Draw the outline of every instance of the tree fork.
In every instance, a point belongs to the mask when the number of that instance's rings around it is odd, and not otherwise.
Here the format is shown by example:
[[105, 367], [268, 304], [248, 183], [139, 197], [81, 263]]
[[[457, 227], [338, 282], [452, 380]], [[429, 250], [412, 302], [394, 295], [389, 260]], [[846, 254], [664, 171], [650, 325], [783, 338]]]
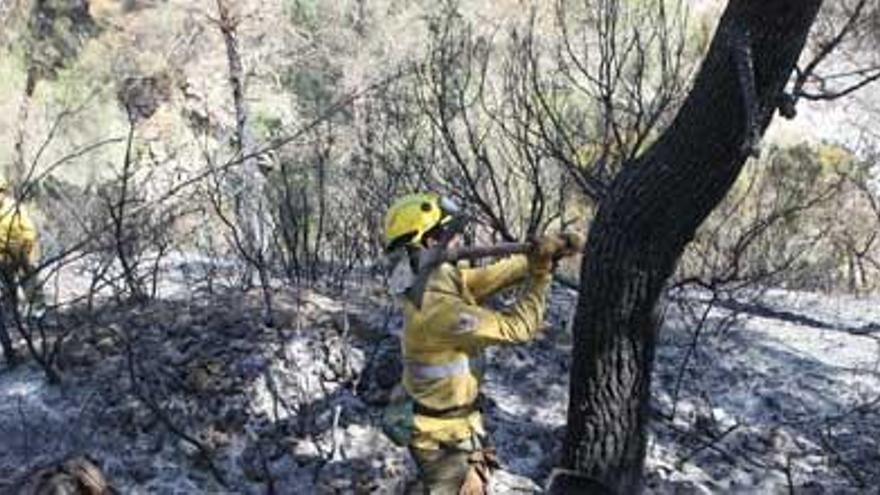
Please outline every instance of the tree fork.
[[[581, 277], [582, 283], [574, 325], [574, 342], [567, 430], [562, 466], [592, 478], [618, 493], [636, 493], [641, 491], [649, 407], [651, 370], [658, 322], [655, 311], [664, 285], [699, 226], [730, 189], [747, 158], [755, 136], [760, 137], [772, 119], [822, 0], [730, 0], [693, 86], [672, 124], [643, 155], [627, 165], [617, 176], [600, 205], [588, 237]], [[752, 82], [754, 106], [749, 104]]]

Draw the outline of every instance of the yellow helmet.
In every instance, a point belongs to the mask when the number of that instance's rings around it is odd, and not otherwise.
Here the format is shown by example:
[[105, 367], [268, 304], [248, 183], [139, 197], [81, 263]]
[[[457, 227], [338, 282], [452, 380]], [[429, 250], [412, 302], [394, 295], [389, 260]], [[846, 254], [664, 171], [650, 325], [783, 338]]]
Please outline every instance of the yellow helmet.
[[385, 246], [388, 251], [404, 245], [417, 245], [421, 243], [425, 234], [438, 226], [447, 224], [455, 219], [460, 213], [458, 206], [450, 199], [432, 192], [405, 195], [400, 198], [389, 208], [385, 218]]

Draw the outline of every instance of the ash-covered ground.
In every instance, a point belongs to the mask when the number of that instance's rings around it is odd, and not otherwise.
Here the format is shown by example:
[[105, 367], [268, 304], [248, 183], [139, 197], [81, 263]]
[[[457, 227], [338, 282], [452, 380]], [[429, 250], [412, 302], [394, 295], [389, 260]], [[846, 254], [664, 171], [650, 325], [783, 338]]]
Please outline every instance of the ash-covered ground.
[[[59, 360], [63, 384], [50, 386], [34, 363], [0, 368], [0, 493], [18, 493], [34, 470], [80, 454], [93, 459], [122, 493], [403, 493], [416, 472], [404, 449], [394, 446], [378, 428], [380, 411], [400, 372], [396, 336], [401, 321], [376, 281], [362, 280], [338, 290], [275, 288], [275, 327], [262, 324], [259, 293], [229, 291], [181, 293], [141, 305], [98, 304], [92, 311], [72, 310], [55, 315], [47, 324], [48, 332], [68, 331]], [[654, 412], [647, 464], [650, 493], [871, 493], [880, 483], [880, 300], [772, 291], [755, 300], [709, 306], [700, 293], [677, 297], [687, 304], [668, 304], [660, 339], [654, 378]], [[556, 286], [553, 291], [546, 332], [529, 345], [491, 350], [486, 384], [488, 421], [505, 468], [496, 481], [495, 493], [539, 493], [558, 457], [566, 416], [571, 339], [567, 324], [576, 300], [576, 292]]]

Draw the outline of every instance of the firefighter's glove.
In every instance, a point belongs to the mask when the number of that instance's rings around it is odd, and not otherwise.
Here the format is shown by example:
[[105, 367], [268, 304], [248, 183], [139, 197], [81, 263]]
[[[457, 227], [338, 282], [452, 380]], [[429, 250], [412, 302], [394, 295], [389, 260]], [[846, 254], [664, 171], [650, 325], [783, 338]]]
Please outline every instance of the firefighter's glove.
[[579, 234], [566, 232], [558, 235], [565, 243], [564, 247], [557, 251], [554, 258], [556, 260], [566, 257], [580, 254], [583, 250], [585, 245], [583, 237]]
[[572, 233], [562, 233], [564, 234], [548, 235], [536, 239], [532, 241], [532, 248], [528, 255], [529, 263], [529, 270], [532, 275], [536, 277], [546, 276], [553, 270], [555, 262], [563, 257], [579, 253], [583, 248], [583, 240], [579, 235]]

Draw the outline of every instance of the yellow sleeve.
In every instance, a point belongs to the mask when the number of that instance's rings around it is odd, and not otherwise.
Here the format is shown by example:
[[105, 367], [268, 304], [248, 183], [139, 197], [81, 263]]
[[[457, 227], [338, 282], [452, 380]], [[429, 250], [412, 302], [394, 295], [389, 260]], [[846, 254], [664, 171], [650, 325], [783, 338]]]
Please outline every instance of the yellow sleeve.
[[465, 346], [484, 346], [497, 344], [526, 342], [532, 339], [541, 328], [544, 318], [547, 293], [551, 278], [550, 274], [529, 280], [525, 293], [510, 307], [502, 311], [495, 311], [479, 306], [462, 304], [457, 309], [450, 333], [458, 344]]
[[524, 280], [528, 273], [528, 262], [526, 256], [522, 255], [509, 257], [484, 267], [461, 269], [461, 276], [464, 283], [477, 301], [481, 301], [497, 292], [520, 282]]

